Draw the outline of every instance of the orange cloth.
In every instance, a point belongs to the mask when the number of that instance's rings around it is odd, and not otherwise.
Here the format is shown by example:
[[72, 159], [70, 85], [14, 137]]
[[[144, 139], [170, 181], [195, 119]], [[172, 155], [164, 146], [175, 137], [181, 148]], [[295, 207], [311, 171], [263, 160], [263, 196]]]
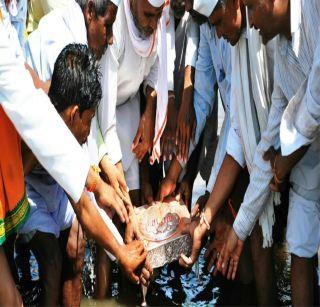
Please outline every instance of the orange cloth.
[[29, 211], [29, 205], [25, 193], [24, 177], [21, 152], [21, 141], [19, 136], [13, 125], [1, 107], [0, 108], [0, 245], [4, 242], [6, 238], [11, 232], [15, 231], [26, 218]]

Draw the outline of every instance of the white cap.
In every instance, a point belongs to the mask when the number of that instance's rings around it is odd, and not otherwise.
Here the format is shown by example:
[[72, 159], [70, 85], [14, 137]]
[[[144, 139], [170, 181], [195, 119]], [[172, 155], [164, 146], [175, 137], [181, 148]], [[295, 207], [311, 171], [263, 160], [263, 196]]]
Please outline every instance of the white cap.
[[109, 0], [118, 7], [120, 5], [121, 1], [122, 0]]
[[148, 0], [148, 1], [152, 6], [157, 8], [162, 6], [164, 4], [165, 0]]
[[194, 0], [193, 9], [194, 10], [199, 13], [207, 17], [209, 17], [212, 13], [218, 2], [218, 0]]

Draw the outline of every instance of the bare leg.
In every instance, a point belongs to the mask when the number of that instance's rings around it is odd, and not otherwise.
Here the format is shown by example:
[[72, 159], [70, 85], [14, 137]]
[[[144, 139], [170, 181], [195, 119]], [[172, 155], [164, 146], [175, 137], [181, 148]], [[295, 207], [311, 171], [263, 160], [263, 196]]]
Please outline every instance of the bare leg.
[[291, 253], [291, 275], [292, 297], [292, 302], [294, 306], [309, 306], [313, 305], [313, 285], [314, 271], [315, 267], [314, 266], [314, 262], [313, 258], [305, 258], [299, 257]]
[[23, 306], [23, 303], [20, 295], [13, 280], [8, 263], [6, 259], [6, 257], [2, 247], [0, 245], [0, 274], [2, 282], [1, 281], [0, 292], [0, 306]]
[[105, 298], [109, 286], [110, 272], [110, 264], [111, 266], [110, 260], [103, 248], [99, 246], [97, 246], [97, 255], [96, 276], [96, 281], [95, 298], [101, 300]]
[[29, 244], [30, 244], [31, 249], [34, 254], [39, 266], [39, 272], [41, 281], [43, 285], [43, 290], [41, 296], [40, 306], [55, 306], [59, 305], [60, 298], [61, 278], [61, 271], [62, 257], [58, 240], [54, 235], [49, 233], [45, 233], [37, 231], [32, 239]]
[[60, 241], [63, 258], [62, 265], [62, 292], [63, 306], [80, 306], [82, 290], [81, 276], [83, 268], [84, 262], [85, 246], [85, 242], [82, 230], [76, 218], [73, 223], [71, 228], [66, 230], [62, 231], [60, 235]]
[[257, 294], [258, 305], [271, 305], [273, 306], [278, 304], [276, 296], [276, 286], [274, 270], [272, 248], [262, 248], [263, 240], [261, 228], [257, 223], [250, 237], [252, 258], [253, 260], [254, 272]]

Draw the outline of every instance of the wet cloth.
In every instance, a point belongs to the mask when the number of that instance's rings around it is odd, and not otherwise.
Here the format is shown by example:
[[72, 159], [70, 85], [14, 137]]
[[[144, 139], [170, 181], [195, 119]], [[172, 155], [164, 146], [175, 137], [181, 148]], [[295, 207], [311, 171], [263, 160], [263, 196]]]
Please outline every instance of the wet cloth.
[[[261, 170], [257, 167], [251, 174], [251, 180], [245, 198], [233, 227], [241, 240], [246, 238], [254, 226], [256, 219], [260, 214], [264, 207], [264, 201], [269, 193], [269, 184], [273, 176], [269, 162], [266, 163], [262, 158], [264, 153], [271, 145], [278, 149], [280, 146], [280, 125], [283, 114], [289, 103], [299, 92], [305, 81], [309, 78], [312, 66], [315, 60], [314, 55], [319, 43], [319, 28], [314, 26], [320, 23], [320, 2], [316, 1], [300, 1], [298, 8], [294, 6], [294, 2], [291, 2], [291, 9], [296, 10], [301, 6], [300, 15], [301, 23], [299, 27], [294, 27], [291, 29], [298, 29], [299, 33], [299, 40], [294, 39], [290, 42], [283, 36], [277, 37], [275, 47], [275, 70], [274, 91], [272, 97], [272, 103], [269, 115], [267, 130], [262, 134], [261, 142], [259, 143], [255, 157], [255, 165], [259, 165]], [[292, 190], [307, 201], [319, 201], [320, 197], [320, 184], [319, 137], [310, 146], [307, 152], [303, 158], [293, 169], [291, 173], [290, 180], [292, 186]], [[299, 44], [299, 49], [295, 48], [297, 41]], [[260, 189], [255, 185], [260, 182]], [[257, 190], [261, 190], [259, 194], [255, 195]], [[299, 221], [298, 216], [295, 221]]]

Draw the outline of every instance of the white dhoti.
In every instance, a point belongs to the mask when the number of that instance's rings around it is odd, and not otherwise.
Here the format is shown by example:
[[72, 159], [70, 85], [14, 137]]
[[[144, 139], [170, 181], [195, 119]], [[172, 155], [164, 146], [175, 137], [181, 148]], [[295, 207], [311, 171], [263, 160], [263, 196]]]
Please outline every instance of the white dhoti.
[[117, 106], [116, 111], [116, 126], [122, 154], [122, 163], [125, 176], [126, 182], [128, 186], [129, 190], [135, 190], [140, 189], [139, 172], [139, 162], [136, 157], [132, 151], [132, 144], [135, 136], [138, 129], [140, 118], [140, 96], [139, 92], [123, 104]]

